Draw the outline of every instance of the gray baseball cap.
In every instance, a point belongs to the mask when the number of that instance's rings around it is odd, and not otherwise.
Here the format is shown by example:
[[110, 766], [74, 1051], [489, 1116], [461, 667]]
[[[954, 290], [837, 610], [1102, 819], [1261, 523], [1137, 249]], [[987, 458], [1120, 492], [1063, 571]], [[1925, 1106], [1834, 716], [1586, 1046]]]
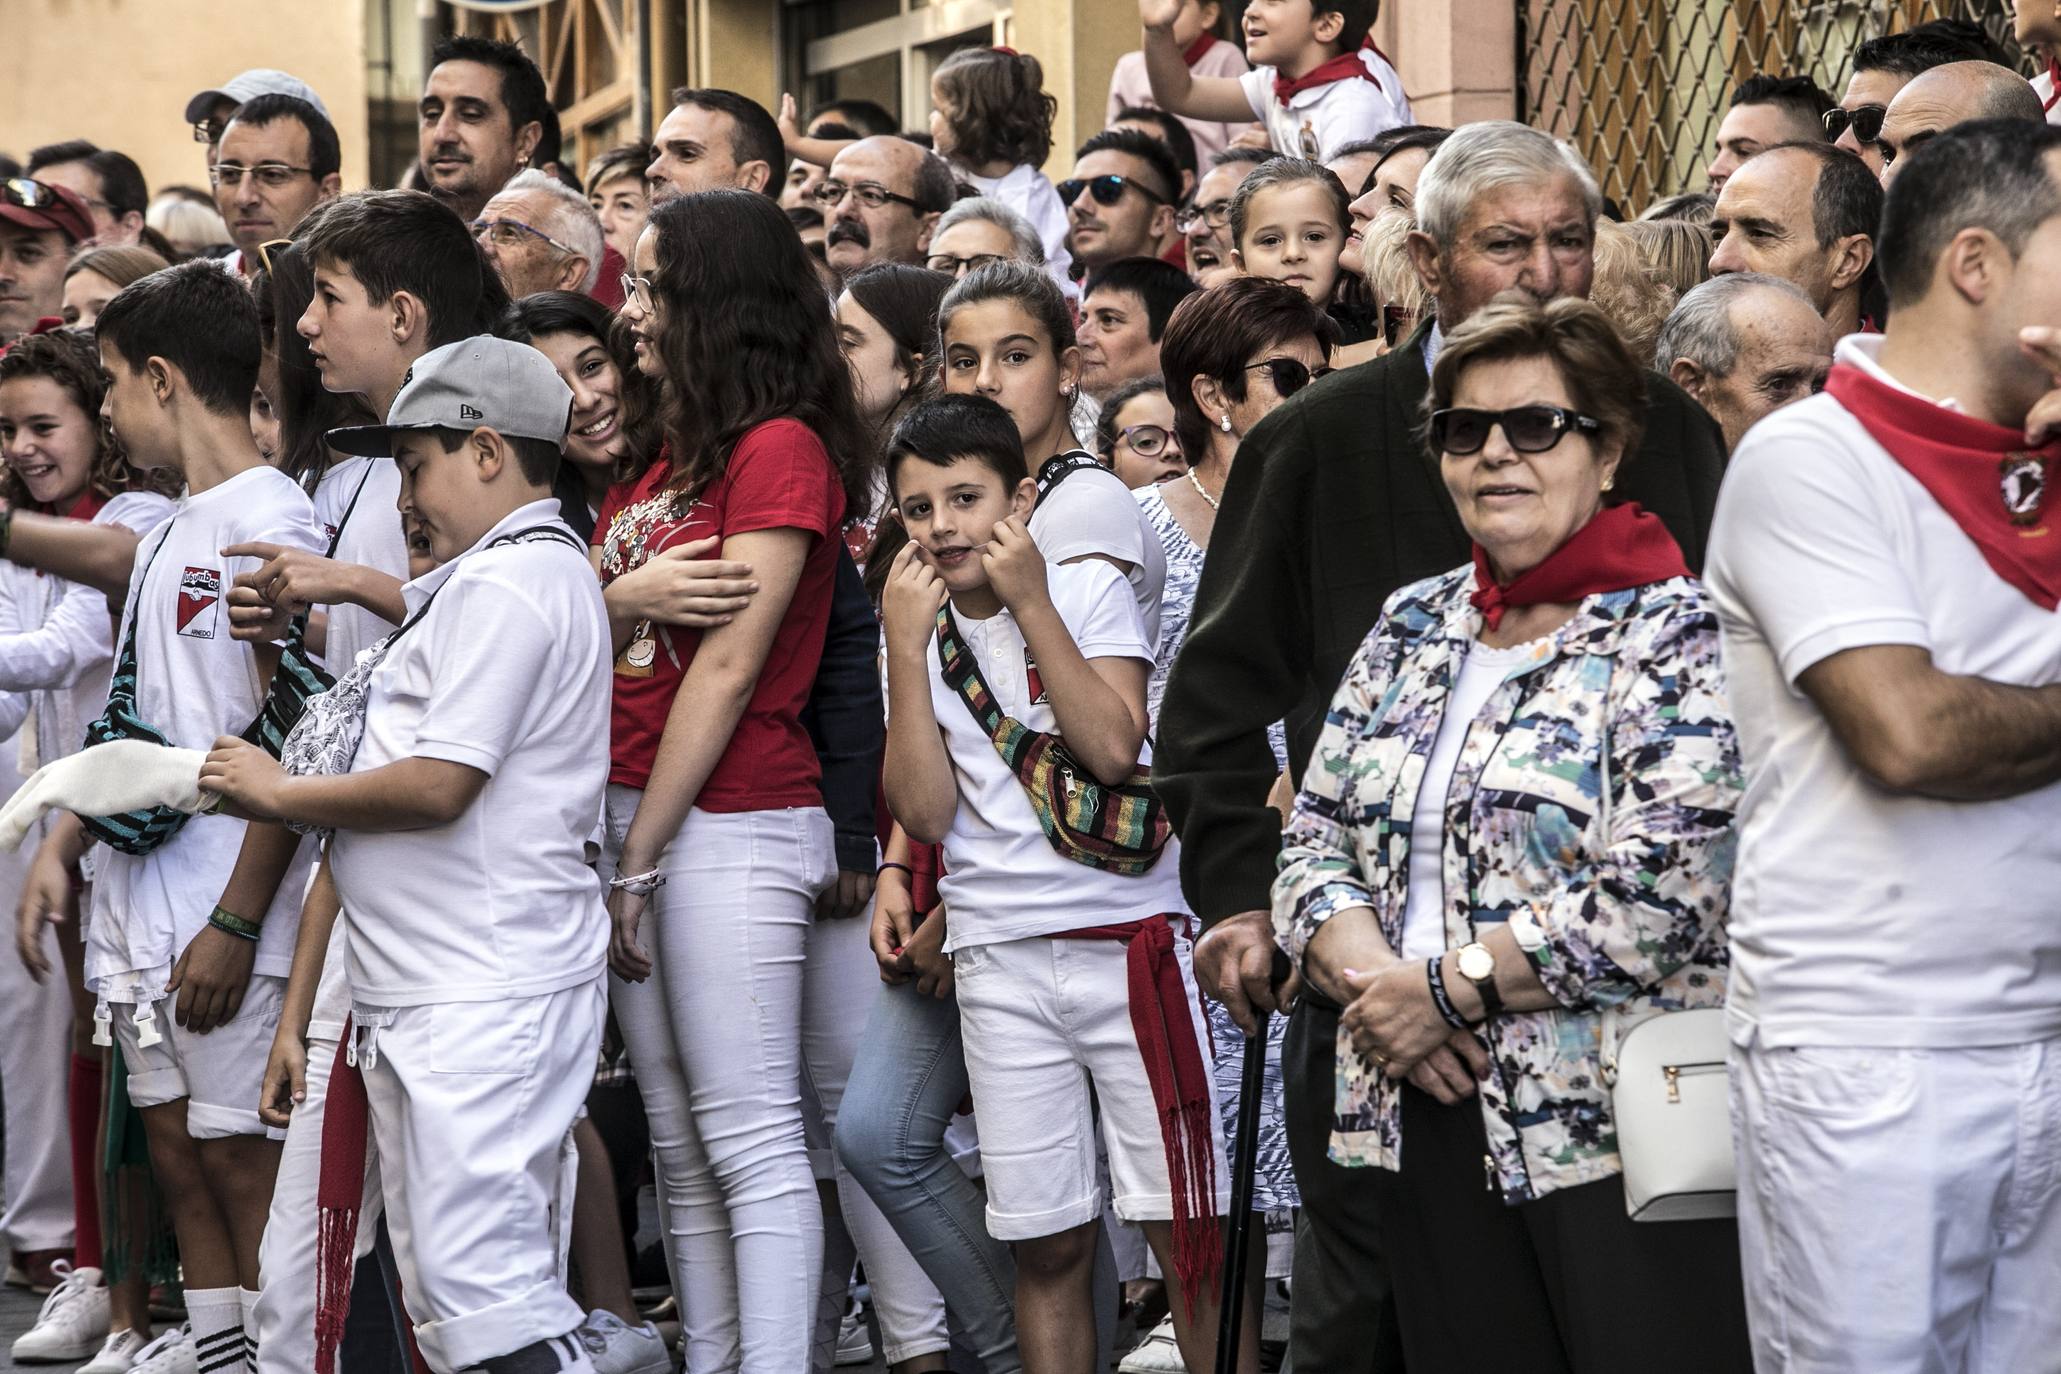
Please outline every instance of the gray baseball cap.
[[312, 87], [288, 73], [274, 69], [250, 69], [239, 74], [218, 89], [204, 90], [194, 95], [187, 104], [184, 117], [190, 125], [204, 119], [217, 101], [227, 99], [240, 105], [260, 95], [277, 94], [297, 98], [311, 105], [326, 119], [330, 117], [325, 105]]
[[546, 440], [562, 447], [569, 427], [574, 396], [549, 359], [536, 348], [483, 334], [435, 349], [418, 358], [405, 376], [384, 424], [331, 429], [325, 437], [330, 447], [348, 454], [391, 457], [396, 436], [402, 432], [444, 429], [466, 432], [489, 426], [504, 436]]

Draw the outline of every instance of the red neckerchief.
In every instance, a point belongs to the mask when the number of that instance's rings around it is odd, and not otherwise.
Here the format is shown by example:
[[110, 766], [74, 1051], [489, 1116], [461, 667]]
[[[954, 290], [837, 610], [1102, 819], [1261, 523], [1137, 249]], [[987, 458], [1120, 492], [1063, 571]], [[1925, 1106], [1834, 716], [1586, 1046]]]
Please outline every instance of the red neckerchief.
[[1218, 40], [1214, 35], [1204, 31], [1182, 53], [1183, 60], [1190, 68], [1215, 46]]
[[2046, 67], [2050, 82], [2050, 91], [2043, 102], [2043, 112], [2051, 111], [2058, 100], [2061, 100], [2061, 61], [2051, 56]]
[[1484, 550], [1477, 543], [1472, 550], [1477, 588], [1470, 598], [1489, 630], [1497, 629], [1506, 610], [1534, 605], [1578, 602], [1592, 594], [1623, 590], [1690, 574], [1678, 546], [1663, 522], [1634, 503], [1605, 508], [1544, 560], [1505, 585], [1495, 581]]
[[1208, 1076], [1174, 944], [1172, 918], [1158, 916], [1127, 923], [1082, 928], [1057, 933], [1045, 938], [1116, 941], [1125, 943], [1129, 1010], [1160, 1124], [1173, 1196], [1172, 1243], [1175, 1274], [1190, 1313], [1222, 1265], [1222, 1236], [1218, 1226], [1213, 1122]]
[[1380, 89], [1380, 82], [1367, 68], [1356, 50], [1333, 57], [1300, 77], [1290, 80], [1277, 73], [1274, 80], [1274, 94], [1282, 106], [1287, 107], [1294, 96], [1302, 91], [1319, 86], [1356, 78], [1367, 80]]
[[2034, 602], [2050, 612], [2061, 604], [2061, 542], [2048, 518], [2046, 497], [2050, 469], [2061, 452], [2061, 439], [2032, 449], [2019, 429], [1998, 425], [1940, 406], [1888, 384], [1849, 364], [1834, 365], [1825, 388], [1925, 490], [1975, 544], [1994, 572]]
[[362, 1073], [350, 1054], [354, 1027], [347, 1017], [327, 1089], [319, 1152], [315, 1330], [314, 1370], [319, 1374], [332, 1374], [350, 1305], [356, 1235], [363, 1194], [369, 1135], [369, 1104]]
[[39, 505], [35, 508], [44, 514], [80, 521], [91, 521], [107, 504], [108, 498], [102, 496], [90, 484], [81, 494], [68, 510], [58, 512], [54, 506]]

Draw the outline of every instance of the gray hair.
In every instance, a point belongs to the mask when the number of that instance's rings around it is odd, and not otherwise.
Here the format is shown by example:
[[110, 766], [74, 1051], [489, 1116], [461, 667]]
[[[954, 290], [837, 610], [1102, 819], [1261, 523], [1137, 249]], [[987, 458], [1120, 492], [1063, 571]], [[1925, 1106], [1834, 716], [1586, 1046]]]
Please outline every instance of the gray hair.
[[578, 290], [589, 293], [598, 282], [605, 250], [604, 235], [597, 213], [581, 194], [541, 169], [529, 168], [517, 173], [495, 194], [545, 192], [547, 199], [541, 223], [533, 226], [561, 244], [569, 246], [587, 261], [587, 269]]
[[1739, 332], [1733, 320], [1732, 309], [1755, 291], [1767, 290], [1785, 294], [1807, 306], [1813, 306], [1809, 296], [1796, 283], [1766, 274], [1743, 272], [1717, 276], [1687, 292], [1666, 319], [1655, 342], [1654, 369], [1665, 374], [1676, 358], [1687, 358], [1715, 378], [1728, 376], [1737, 364], [1740, 352]]
[[1572, 178], [1579, 187], [1587, 220], [1592, 227], [1603, 211], [1603, 196], [1592, 170], [1570, 145], [1534, 128], [1508, 121], [1488, 121], [1462, 126], [1437, 149], [1420, 174], [1415, 201], [1416, 224], [1443, 252], [1454, 244], [1471, 203], [1485, 193], [1501, 186]]
[[1043, 268], [1046, 264], [1046, 253], [1037, 231], [1024, 216], [1000, 201], [985, 197], [970, 197], [956, 201], [942, 213], [933, 230], [932, 241], [955, 224], [970, 220], [980, 220], [994, 224], [1010, 235], [1014, 244], [1013, 260]]

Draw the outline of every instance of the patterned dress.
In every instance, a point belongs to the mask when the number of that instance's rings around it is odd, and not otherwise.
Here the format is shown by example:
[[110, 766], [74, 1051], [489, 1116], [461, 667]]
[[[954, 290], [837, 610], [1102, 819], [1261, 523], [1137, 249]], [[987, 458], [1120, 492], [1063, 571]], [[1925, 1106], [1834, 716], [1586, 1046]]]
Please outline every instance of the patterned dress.
[[[1134, 494], [1165, 551], [1167, 571], [1162, 602], [1160, 644], [1148, 686], [1148, 720], [1155, 728], [1168, 674], [1186, 634], [1205, 555], [1171, 513], [1156, 486], [1138, 489]], [[1285, 1128], [1281, 1051], [1287, 1017], [1270, 1017], [1265, 1082], [1262, 1097], [1254, 1194], [1255, 1211], [1283, 1214], [1301, 1204], [1290, 1161]], [[1236, 1138], [1236, 1122], [1240, 1099], [1244, 1036], [1221, 1003], [1205, 996], [1204, 1005], [1212, 1041], [1213, 1069], [1228, 1154]], [[1268, 732], [1278, 762], [1286, 766], [1284, 729], [1278, 722]]]
[[[1558, 1007], [1502, 1015], [1484, 1028], [1493, 1067], [1479, 1097], [1494, 1174], [1507, 1204], [1611, 1177], [1621, 1171], [1607, 1073], [1623, 1033], [1661, 1011], [1722, 1005], [1728, 967], [1726, 927], [1742, 769], [1720, 663], [1717, 615], [1702, 584], [1688, 577], [1588, 597], [1539, 656], [1514, 668], [1469, 725], [1449, 789], [1442, 836], [1443, 922], [1449, 949], [1506, 924]], [[1325, 919], [1348, 908], [1371, 907], [1390, 946], [1400, 948], [1409, 874], [1410, 819], [1460, 662], [1480, 630], [1471, 566], [1400, 589], [1389, 601], [1335, 695], [1297, 800], [1274, 893], [1276, 935], [1297, 961]], [[1401, 1145], [1397, 1087], [1360, 1057], [1341, 1028], [1331, 1157], [1340, 1164], [1399, 1168]]]

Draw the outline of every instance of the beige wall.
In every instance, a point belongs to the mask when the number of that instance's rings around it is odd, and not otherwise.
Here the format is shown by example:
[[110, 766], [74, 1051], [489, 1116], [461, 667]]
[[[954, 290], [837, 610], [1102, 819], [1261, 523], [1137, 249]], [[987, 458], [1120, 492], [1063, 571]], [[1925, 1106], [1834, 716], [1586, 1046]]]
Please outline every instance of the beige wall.
[[345, 187], [361, 187], [366, 179], [366, 54], [362, 0], [0, 0], [0, 47], [5, 53], [0, 86], [0, 149], [22, 159], [33, 146], [82, 136], [135, 157], [153, 188], [172, 181], [205, 186], [205, 155], [182, 120], [186, 99], [251, 67], [276, 67], [298, 76], [319, 91], [340, 133]]

